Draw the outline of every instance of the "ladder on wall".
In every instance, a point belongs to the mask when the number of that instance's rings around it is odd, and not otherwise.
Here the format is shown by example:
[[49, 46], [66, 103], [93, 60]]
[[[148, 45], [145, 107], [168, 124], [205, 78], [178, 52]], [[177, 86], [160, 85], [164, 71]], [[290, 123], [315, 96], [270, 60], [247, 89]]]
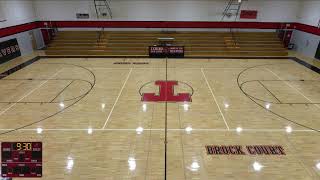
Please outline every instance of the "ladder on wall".
[[98, 19], [102, 18], [106, 18], [110, 17], [111, 20], [112, 18], [112, 12], [110, 6], [110, 0], [94, 0], [95, 9], [96, 13]]
[[[226, 20], [227, 17], [230, 22], [230, 18], [234, 17], [233, 21], [236, 22], [239, 15], [239, 13], [241, 8], [242, 2], [244, 0], [229, 0], [229, 1], [223, 13], [221, 20], [222, 21]], [[232, 28], [230, 28], [230, 33], [232, 37], [232, 39], [230, 43], [235, 47], [237, 46], [237, 41], [234, 32]]]
[[[112, 18], [112, 12], [110, 6], [110, 0], [94, 0], [95, 11], [96, 13], [97, 19], [104, 18], [108, 18], [109, 16], [111, 20]], [[97, 43], [100, 43], [104, 33], [104, 28], [103, 26], [98, 34]]]
[[224, 21], [226, 17], [230, 18], [231, 17], [234, 15], [234, 21], [236, 21], [239, 14], [241, 8], [242, 2], [241, 0], [229, 0], [229, 1], [223, 13], [223, 15], [221, 19], [221, 21]]

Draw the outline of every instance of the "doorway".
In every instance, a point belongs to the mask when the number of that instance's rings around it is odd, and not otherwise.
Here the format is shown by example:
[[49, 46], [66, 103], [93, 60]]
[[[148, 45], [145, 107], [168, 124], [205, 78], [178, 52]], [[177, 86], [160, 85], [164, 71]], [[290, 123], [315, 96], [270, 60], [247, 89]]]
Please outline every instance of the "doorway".
[[320, 40], [318, 46], [316, 53], [315, 58], [320, 60]]

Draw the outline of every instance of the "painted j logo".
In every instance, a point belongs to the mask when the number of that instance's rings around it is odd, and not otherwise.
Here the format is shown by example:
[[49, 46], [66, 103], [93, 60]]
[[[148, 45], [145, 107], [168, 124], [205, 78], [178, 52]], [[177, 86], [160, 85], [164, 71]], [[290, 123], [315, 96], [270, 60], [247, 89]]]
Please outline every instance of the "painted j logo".
[[157, 81], [156, 80], [155, 85], [159, 86], [159, 95], [157, 95], [154, 93], [146, 93], [142, 94], [142, 101], [147, 102], [191, 102], [192, 100], [191, 98], [192, 94], [188, 93], [178, 93], [176, 96], [174, 93], [174, 86], [178, 85], [178, 81]]

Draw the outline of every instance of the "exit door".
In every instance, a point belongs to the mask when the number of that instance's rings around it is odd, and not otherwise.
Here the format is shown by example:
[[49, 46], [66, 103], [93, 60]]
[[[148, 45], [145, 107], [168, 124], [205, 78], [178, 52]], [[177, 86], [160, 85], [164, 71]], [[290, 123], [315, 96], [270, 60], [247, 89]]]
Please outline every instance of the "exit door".
[[320, 40], [319, 43], [315, 57], [316, 58], [320, 60]]

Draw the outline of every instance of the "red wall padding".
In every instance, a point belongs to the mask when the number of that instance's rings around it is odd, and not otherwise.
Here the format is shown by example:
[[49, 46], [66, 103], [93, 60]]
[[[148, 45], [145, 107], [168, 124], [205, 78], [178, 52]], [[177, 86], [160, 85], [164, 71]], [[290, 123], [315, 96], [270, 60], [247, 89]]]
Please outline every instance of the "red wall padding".
[[295, 29], [305, 32], [316, 35], [320, 36], [320, 28], [313, 26], [308, 25], [299, 23], [295, 23], [294, 26]]
[[[299, 23], [289, 23], [267, 22], [193, 22], [189, 21], [185, 22], [177, 21], [52, 21], [51, 24], [59, 28], [98, 28], [102, 27], [109, 28], [232, 28], [255, 29], [280, 29], [282, 24], [290, 24], [290, 28], [295, 29], [316, 35], [320, 35], [320, 29], [316, 27]], [[0, 37], [3, 37], [23, 32], [38, 28], [45, 28], [45, 21], [39, 21], [0, 29]]]
[[26, 31], [27, 31], [38, 28], [39, 26], [39, 22], [32, 22], [30, 23], [29, 23], [13, 26], [5, 28], [0, 29], [0, 37], [3, 37], [19, 33]]
[[199, 22], [183, 21], [185, 22], [179, 21], [55, 21], [51, 23], [55, 25], [56, 23], [57, 27], [74, 28], [95, 28], [99, 27], [112, 28], [237, 28], [258, 29], [276, 29], [280, 28], [282, 23], [272, 22]]

